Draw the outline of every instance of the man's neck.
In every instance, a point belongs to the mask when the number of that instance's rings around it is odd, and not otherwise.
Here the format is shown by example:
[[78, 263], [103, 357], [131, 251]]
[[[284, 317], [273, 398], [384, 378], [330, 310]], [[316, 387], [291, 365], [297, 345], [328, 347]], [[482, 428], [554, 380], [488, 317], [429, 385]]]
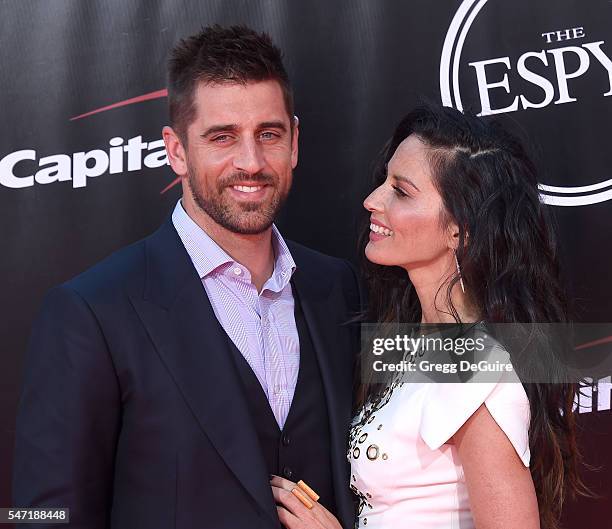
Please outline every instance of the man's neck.
[[271, 276], [274, 270], [275, 257], [272, 242], [272, 227], [261, 233], [245, 235], [233, 232], [221, 226], [215, 222], [206, 214], [200, 210], [195, 211], [187, 201], [182, 201], [183, 208], [191, 218], [220, 247], [235, 261], [241, 264], [249, 270], [252, 283], [260, 293], [264, 284]]

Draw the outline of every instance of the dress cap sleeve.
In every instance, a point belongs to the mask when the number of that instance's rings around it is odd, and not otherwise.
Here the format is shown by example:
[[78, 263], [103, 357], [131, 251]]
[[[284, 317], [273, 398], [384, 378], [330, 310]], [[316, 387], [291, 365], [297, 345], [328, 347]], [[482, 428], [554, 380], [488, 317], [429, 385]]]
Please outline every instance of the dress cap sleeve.
[[497, 382], [447, 383], [431, 383], [424, 397], [422, 417], [419, 431], [423, 440], [431, 450], [437, 450], [451, 438], [476, 410], [484, 403], [495, 421], [510, 441], [524, 465], [529, 467], [530, 457], [528, 434], [530, 415], [529, 403], [525, 390], [520, 382], [504, 373]]

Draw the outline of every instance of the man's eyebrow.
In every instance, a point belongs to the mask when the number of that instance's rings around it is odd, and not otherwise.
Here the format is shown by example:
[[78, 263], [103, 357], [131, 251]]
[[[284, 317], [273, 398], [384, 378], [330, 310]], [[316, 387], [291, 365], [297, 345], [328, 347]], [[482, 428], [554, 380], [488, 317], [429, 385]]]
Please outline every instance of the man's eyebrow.
[[204, 138], [216, 133], [221, 132], [235, 132], [239, 127], [235, 124], [225, 124], [223, 125], [215, 125], [210, 127], [203, 132], [200, 136]]
[[[236, 132], [239, 128], [237, 124], [224, 124], [220, 125], [215, 125], [210, 127], [203, 132], [200, 136], [203, 138], [205, 138], [213, 134], [221, 132]], [[284, 132], [288, 131], [286, 125], [281, 121], [269, 121], [258, 124], [257, 129], [268, 129], [270, 128], [282, 130]]]
[[268, 122], [264, 122], [259, 124], [258, 127], [259, 129], [272, 128], [279, 129], [286, 133], [287, 129], [287, 128], [283, 121], [270, 121]]
[[418, 191], [420, 192], [419, 188], [417, 187], [411, 179], [405, 176], [400, 175], [396, 174], [391, 175], [395, 180], [400, 181], [412, 186], [413, 187]]

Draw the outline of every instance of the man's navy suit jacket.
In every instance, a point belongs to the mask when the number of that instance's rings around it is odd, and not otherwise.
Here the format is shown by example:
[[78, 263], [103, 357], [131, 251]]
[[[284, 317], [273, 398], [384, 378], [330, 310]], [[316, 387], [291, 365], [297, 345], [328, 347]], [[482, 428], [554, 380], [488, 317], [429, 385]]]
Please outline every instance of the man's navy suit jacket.
[[[17, 420], [12, 503], [18, 507], [69, 507], [72, 527], [92, 529], [249, 529], [280, 528], [266, 467], [230, 351], [228, 339], [217, 320], [198, 275], [169, 218], [153, 235], [120, 251], [79, 276], [49, 292], [34, 326], [25, 363], [23, 391]], [[300, 299], [321, 370], [330, 423], [333, 483], [338, 513], [344, 527], [352, 527], [354, 517], [346, 455], [351, 408], [353, 366], [359, 343], [357, 326], [345, 324], [359, 310], [360, 298], [355, 274], [347, 262], [289, 243], [297, 267], [292, 281]]]

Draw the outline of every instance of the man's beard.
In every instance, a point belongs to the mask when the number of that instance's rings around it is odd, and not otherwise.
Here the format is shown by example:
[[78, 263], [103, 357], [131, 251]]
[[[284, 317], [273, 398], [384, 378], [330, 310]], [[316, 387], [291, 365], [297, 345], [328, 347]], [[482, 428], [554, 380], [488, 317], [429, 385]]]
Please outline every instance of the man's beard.
[[[259, 234], [267, 230], [272, 224], [278, 212], [287, 198], [287, 192], [280, 192], [278, 178], [266, 173], [251, 174], [238, 171], [217, 181], [216, 186], [205, 190], [195, 168], [188, 162], [188, 181], [192, 196], [198, 207], [203, 211], [215, 222], [224, 228], [234, 233], [249, 235]], [[253, 184], [269, 185], [273, 191], [272, 197], [262, 202], [239, 203], [228, 197], [225, 189], [246, 180]]]

